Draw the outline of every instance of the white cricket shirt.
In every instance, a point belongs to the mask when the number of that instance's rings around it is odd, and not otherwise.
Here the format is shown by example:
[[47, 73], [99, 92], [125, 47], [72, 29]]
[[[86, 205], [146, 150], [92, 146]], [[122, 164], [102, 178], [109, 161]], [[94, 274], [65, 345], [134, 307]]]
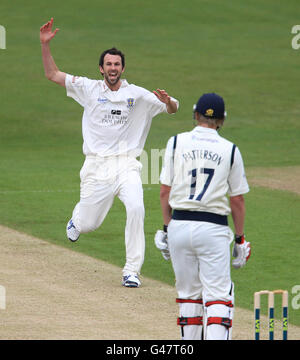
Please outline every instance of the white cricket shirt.
[[[140, 155], [143, 149], [148, 134], [150, 129], [152, 118], [160, 113], [167, 112], [166, 105], [157, 99], [155, 95], [149, 91], [145, 89], [129, 83], [123, 79], [119, 91], [111, 91], [104, 80], [92, 80], [85, 77], [80, 77], [67, 74], [65, 83], [68, 96], [76, 100], [84, 109], [82, 120], [83, 146], [83, 152], [85, 155], [96, 154], [103, 156], [110, 156], [126, 154], [136, 157]], [[179, 104], [175, 98], [171, 99], [176, 102], [178, 108]]]
[[231, 211], [227, 196], [235, 196], [247, 193], [249, 189], [245, 174], [243, 162], [241, 154], [238, 148], [231, 142], [220, 136], [216, 130], [199, 126], [196, 126], [192, 131], [178, 134], [176, 138], [176, 147], [174, 150], [174, 137], [170, 138], [167, 144], [162, 171], [160, 177], [160, 182], [171, 187], [169, 202], [172, 209], [180, 210], [201, 211], [209, 212], [221, 215], [228, 215]]

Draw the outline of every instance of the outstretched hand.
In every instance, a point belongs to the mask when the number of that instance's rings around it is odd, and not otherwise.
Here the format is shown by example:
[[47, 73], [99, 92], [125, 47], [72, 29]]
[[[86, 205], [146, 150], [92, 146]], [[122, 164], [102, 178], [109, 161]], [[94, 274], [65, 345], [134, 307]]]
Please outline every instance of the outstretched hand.
[[171, 98], [165, 90], [157, 89], [157, 91], [153, 91], [153, 92], [160, 101], [168, 105], [169, 103], [170, 105]]
[[53, 18], [49, 21], [40, 28], [40, 42], [42, 43], [46, 43], [50, 42], [59, 30], [60, 29], [56, 28], [55, 31], [52, 31], [53, 22]]

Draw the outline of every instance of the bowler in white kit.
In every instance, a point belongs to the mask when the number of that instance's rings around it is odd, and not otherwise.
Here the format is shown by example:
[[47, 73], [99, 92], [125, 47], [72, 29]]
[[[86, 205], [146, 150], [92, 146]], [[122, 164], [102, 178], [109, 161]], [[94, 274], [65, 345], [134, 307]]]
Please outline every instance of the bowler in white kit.
[[127, 217], [125, 232], [126, 262], [123, 269], [122, 284], [127, 287], [139, 287], [141, 283], [139, 277], [144, 258], [145, 247], [143, 189], [140, 175], [142, 165], [136, 158], [141, 154], [151, 125], [152, 118], [161, 113], [166, 112], [171, 114], [177, 111], [179, 104], [177, 100], [169, 96], [165, 90], [158, 89], [152, 93], [145, 89], [129, 83], [125, 80], [121, 80], [121, 76], [125, 69], [125, 58], [123, 53], [115, 48], [108, 49], [101, 54], [99, 62], [99, 68], [104, 80], [92, 80], [85, 77], [71, 75], [60, 71], [57, 67], [50, 52], [49, 44], [59, 29], [52, 31], [53, 18], [40, 28], [40, 37], [45, 74], [48, 79], [66, 88], [67, 94], [80, 104], [84, 108], [82, 122], [83, 144], [83, 152], [86, 158], [80, 173], [80, 200], [75, 207], [71, 218], [67, 225], [67, 237], [73, 242], [77, 241], [81, 233], [85, 233], [95, 230], [101, 225], [113, 203], [114, 197], [118, 196], [125, 206]]
[[228, 214], [232, 214], [235, 233], [232, 264], [236, 269], [244, 266], [250, 255], [250, 243], [245, 240], [244, 231], [245, 209], [244, 196], [249, 190], [244, 169], [242, 157], [238, 147], [218, 134], [218, 130], [223, 124], [225, 117], [225, 106], [223, 98], [213, 92], [201, 96], [194, 108], [194, 116], [198, 124], [192, 131], [179, 134], [170, 138], [167, 144], [160, 180], [161, 184], [160, 198], [165, 230], [158, 230], [155, 236], [155, 243], [165, 259], [171, 258], [173, 268], [175, 273], [178, 296], [176, 300], [179, 305], [180, 313], [178, 324], [181, 328], [182, 340], [223, 340], [230, 339], [234, 306], [234, 289], [230, 273], [230, 244], [233, 239], [233, 233], [228, 225]]

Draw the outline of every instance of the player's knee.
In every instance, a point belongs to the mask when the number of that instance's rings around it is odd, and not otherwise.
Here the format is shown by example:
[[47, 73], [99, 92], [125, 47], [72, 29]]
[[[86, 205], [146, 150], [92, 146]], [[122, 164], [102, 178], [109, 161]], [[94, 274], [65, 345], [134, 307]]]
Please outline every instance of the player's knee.
[[145, 210], [143, 204], [131, 204], [126, 207], [127, 212], [127, 216], [136, 219], [143, 219], [145, 214]]

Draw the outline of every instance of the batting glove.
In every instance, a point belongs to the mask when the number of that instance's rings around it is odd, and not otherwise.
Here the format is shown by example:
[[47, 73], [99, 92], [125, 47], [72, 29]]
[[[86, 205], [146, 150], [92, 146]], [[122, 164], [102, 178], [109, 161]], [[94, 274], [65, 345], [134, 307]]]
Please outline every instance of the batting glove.
[[161, 251], [162, 255], [165, 260], [169, 260], [170, 259], [170, 255], [168, 247], [167, 237], [167, 233], [166, 231], [158, 230], [157, 231], [154, 239], [156, 247]]
[[251, 249], [250, 242], [247, 242], [244, 235], [240, 236], [235, 236], [235, 241], [233, 249], [232, 255], [234, 258], [232, 261], [232, 266], [235, 268], [240, 268], [244, 266], [248, 260], [251, 254]]

